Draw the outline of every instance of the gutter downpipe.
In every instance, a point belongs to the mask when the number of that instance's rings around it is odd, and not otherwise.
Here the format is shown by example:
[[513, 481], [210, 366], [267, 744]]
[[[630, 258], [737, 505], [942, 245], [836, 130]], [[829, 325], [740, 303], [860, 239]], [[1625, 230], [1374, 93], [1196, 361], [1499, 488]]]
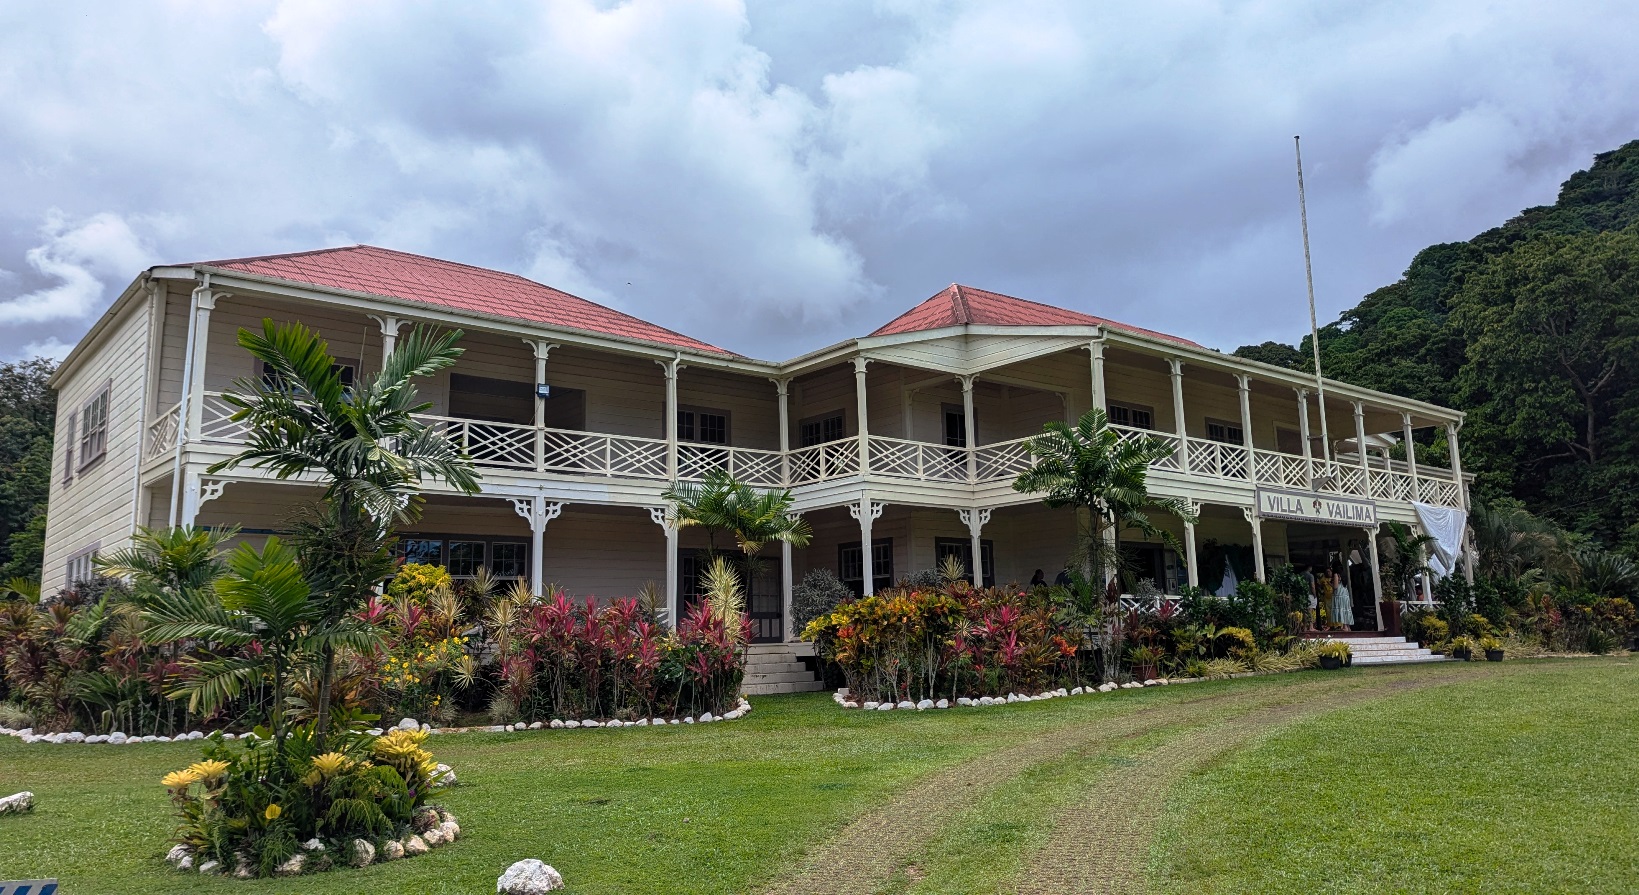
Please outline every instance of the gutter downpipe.
[[190, 300], [188, 328], [185, 344], [185, 356], [178, 412], [177, 442], [173, 462], [173, 480], [168, 525], [174, 529], [178, 520], [181, 482], [182, 455], [188, 439], [189, 404], [191, 399], [192, 368], [197, 336], [197, 315], [200, 294], [210, 289], [210, 273], [202, 273], [202, 283], [192, 291]]

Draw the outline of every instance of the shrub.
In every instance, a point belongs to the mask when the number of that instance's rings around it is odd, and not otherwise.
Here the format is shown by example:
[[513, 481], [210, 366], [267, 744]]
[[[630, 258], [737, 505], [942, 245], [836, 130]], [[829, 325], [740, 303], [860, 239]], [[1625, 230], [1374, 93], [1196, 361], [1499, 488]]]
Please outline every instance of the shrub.
[[436, 565], [416, 563], [406, 563], [400, 567], [386, 589], [387, 596], [396, 604], [410, 603], [424, 606], [439, 590], [451, 590], [453, 585], [452, 579], [446, 569]]
[[851, 590], [839, 580], [829, 568], [813, 569], [792, 589], [792, 626], [795, 631], [802, 631], [815, 619], [832, 612], [838, 604], [853, 597]]
[[350, 729], [333, 729], [321, 754], [311, 724], [293, 729], [285, 739], [254, 739], [237, 750], [213, 737], [205, 748], [202, 760], [162, 778], [180, 819], [175, 839], [195, 851], [198, 860], [215, 859], [228, 869], [246, 865], [256, 875], [267, 876], [301, 849], [301, 843], [316, 837], [327, 846], [324, 855], [343, 854], [354, 838], [378, 844], [407, 834], [435, 787], [436, 761], [423, 747], [425, 732], [396, 729], [376, 738]]
[[1330, 640], [1322, 643], [1316, 650], [1317, 656], [1336, 659], [1341, 662], [1347, 662], [1352, 654], [1350, 646], [1345, 642], [1337, 640]]

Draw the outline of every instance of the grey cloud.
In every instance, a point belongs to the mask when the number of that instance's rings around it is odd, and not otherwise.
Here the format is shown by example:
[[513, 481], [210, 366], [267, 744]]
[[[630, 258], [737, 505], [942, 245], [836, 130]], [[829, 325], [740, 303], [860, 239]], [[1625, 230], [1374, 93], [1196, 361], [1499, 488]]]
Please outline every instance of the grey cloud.
[[1639, 135], [1638, 62], [1627, 46], [1639, 9], [1613, 4], [1382, 3], [1365, 5], [1032, 2], [987, 4], [839, 1], [474, 3], [454, 7], [274, 0], [257, 4], [116, 5], [88, 18], [77, 3], [15, 2], [0, 9], [0, 181], [8, 185], [0, 210], [0, 356], [62, 351], [143, 265], [367, 242], [515, 271], [752, 355], [786, 356], [867, 331], [954, 280], [1175, 332], [1217, 347], [1297, 335], [1305, 323], [1290, 134], [1304, 133], [1318, 293], [1327, 317], [1395, 278], [1420, 246], [1470, 236], [1528, 205], [1551, 201], [1557, 183], [1596, 153]]

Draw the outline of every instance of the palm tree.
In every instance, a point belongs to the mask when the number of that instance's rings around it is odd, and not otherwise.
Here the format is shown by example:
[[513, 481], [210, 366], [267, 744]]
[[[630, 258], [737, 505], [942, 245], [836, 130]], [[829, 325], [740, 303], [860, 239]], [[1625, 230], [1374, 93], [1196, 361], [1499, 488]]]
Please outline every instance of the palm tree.
[[716, 536], [720, 533], [731, 535], [748, 559], [754, 557], [770, 542], [785, 542], [797, 547], [807, 546], [811, 538], [811, 531], [806, 521], [789, 513], [793, 498], [790, 491], [779, 489], [759, 489], [741, 482], [722, 469], [714, 469], [700, 482], [673, 482], [661, 496], [673, 504], [677, 527], [701, 526], [707, 529], [710, 552], [716, 553]]
[[[461, 331], [436, 332], [419, 326], [400, 340], [378, 374], [361, 384], [346, 385], [324, 339], [299, 323], [279, 324], [264, 319], [261, 333], [240, 329], [237, 342], [265, 365], [267, 374], [259, 379], [238, 379], [223, 399], [236, 409], [231, 418], [248, 426], [246, 447], [240, 454], [210, 467], [211, 473], [243, 465], [272, 471], [279, 478], [311, 477], [325, 486], [324, 502], [298, 520], [293, 537], [302, 569], [320, 611], [314, 623], [321, 629], [333, 628], [363, 605], [375, 585], [393, 571], [389, 540], [393, 525], [416, 520], [422, 507], [420, 492], [428, 480], [437, 479], [448, 489], [468, 494], [478, 491], [478, 475], [469, 459], [438, 430], [415, 419], [432, 405], [418, 402], [414, 381], [452, 366], [464, 351], [456, 346]], [[330, 722], [330, 691], [335, 672], [334, 644], [327, 640], [312, 644], [320, 650], [316, 742], [322, 750]]]
[[1105, 411], [1095, 407], [1081, 416], [1074, 427], [1057, 420], [1044, 424], [1042, 432], [1027, 444], [1034, 463], [1014, 480], [1013, 489], [1022, 493], [1041, 493], [1049, 508], [1075, 508], [1081, 521], [1082, 559], [1088, 576], [1095, 581], [1106, 581], [1120, 570], [1120, 560], [1109, 544], [1124, 530], [1134, 530], [1178, 548], [1174, 536], [1152, 523], [1144, 508], [1155, 507], [1191, 523], [1197, 520], [1188, 503], [1180, 499], [1153, 497], [1146, 490], [1149, 464], [1173, 455], [1173, 446], [1154, 438], [1125, 438], [1109, 426]]
[[206, 529], [182, 526], [170, 529], [140, 528], [129, 546], [109, 555], [97, 557], [94, 562], [100, 573], [112, 577], [128, 577], [132, 579], [134, 593], [139, 601], [155, 591], [181, 592], [209, 588], [226, 570], [219, 553], [220, 546], [237, 534], [237, 526]]
[[1518, 505], [1481, 504], [1475, 507], [1470, 520], [1477, 554], [1476, 572], [1487, 579], [1515, 579], [1534, 567], [1562, 571], [1568, 564], [1559, 533], [1552, 524], [1533, 515]]
[[[294, 550], [272, 536], [261, 550], [243, 543], [227, 557], [227, 574], [212, 587], [149, 590], [145, 600], [146, 639], [155, 643], [194, 641], [242, 650], [241, 654], [189, 659], [190, 675], [170, 693], [175, 697], [188, 699], [189, 712], [210, 713], [271, 672], [273, 706], [269, 725], [282, 748], [287, 726], [285, 722], [287, 694], [294, 670], [303, 664], [310, 665], [344, 647], [362, 651], [375, 647], [379, 636], [373, 627], [351, 616], [331, 620], [325, 602], [315, 599]], [[256, 651], [243, 649], [255, 643]]]
[[1384, 570], [1394, 585], [1396, 596], [1404, 602], [1415, 592], [1414, 578], [1430, 570], [1426, 560], [1429, 548], [1436, 540], [1432, 535], [1415, 533], [1409, 526], [1397, 521], [1386, 523], [1390, 539]]

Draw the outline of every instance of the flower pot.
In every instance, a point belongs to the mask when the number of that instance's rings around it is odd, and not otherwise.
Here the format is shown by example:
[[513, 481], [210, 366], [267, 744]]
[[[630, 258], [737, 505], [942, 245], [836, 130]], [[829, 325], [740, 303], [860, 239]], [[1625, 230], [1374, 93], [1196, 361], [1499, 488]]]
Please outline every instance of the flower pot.
[[1380, 626], [1386, 636], [1399, 636], [1401, 633], [1400, 602], [1393, 600], [1379, 601], [1379, 612]]
[[1342, 660], [1333, 656], [1322, 656], [1319, 660], [1320, 668], [1327, 670], [1338, 670], [1342, 665]]
[[1133, 668], [1134, 679], [1140, 682], [1156, 679], [1156, 667], [1153, 665], [1135, 665]]
[[1467, 648], [1458, 648], [1453, 650], [1451, 654], [1452, 658], [1463, 661], [1468, 661], [1472, 654], [1471, 649]]
[[1504, 656], [1504, 651], [1500, 649], [1493, 650], [1486, 650], [1485, 653], [1486, 660], [1492, 662], [1499, 662], [1503, 660]]

